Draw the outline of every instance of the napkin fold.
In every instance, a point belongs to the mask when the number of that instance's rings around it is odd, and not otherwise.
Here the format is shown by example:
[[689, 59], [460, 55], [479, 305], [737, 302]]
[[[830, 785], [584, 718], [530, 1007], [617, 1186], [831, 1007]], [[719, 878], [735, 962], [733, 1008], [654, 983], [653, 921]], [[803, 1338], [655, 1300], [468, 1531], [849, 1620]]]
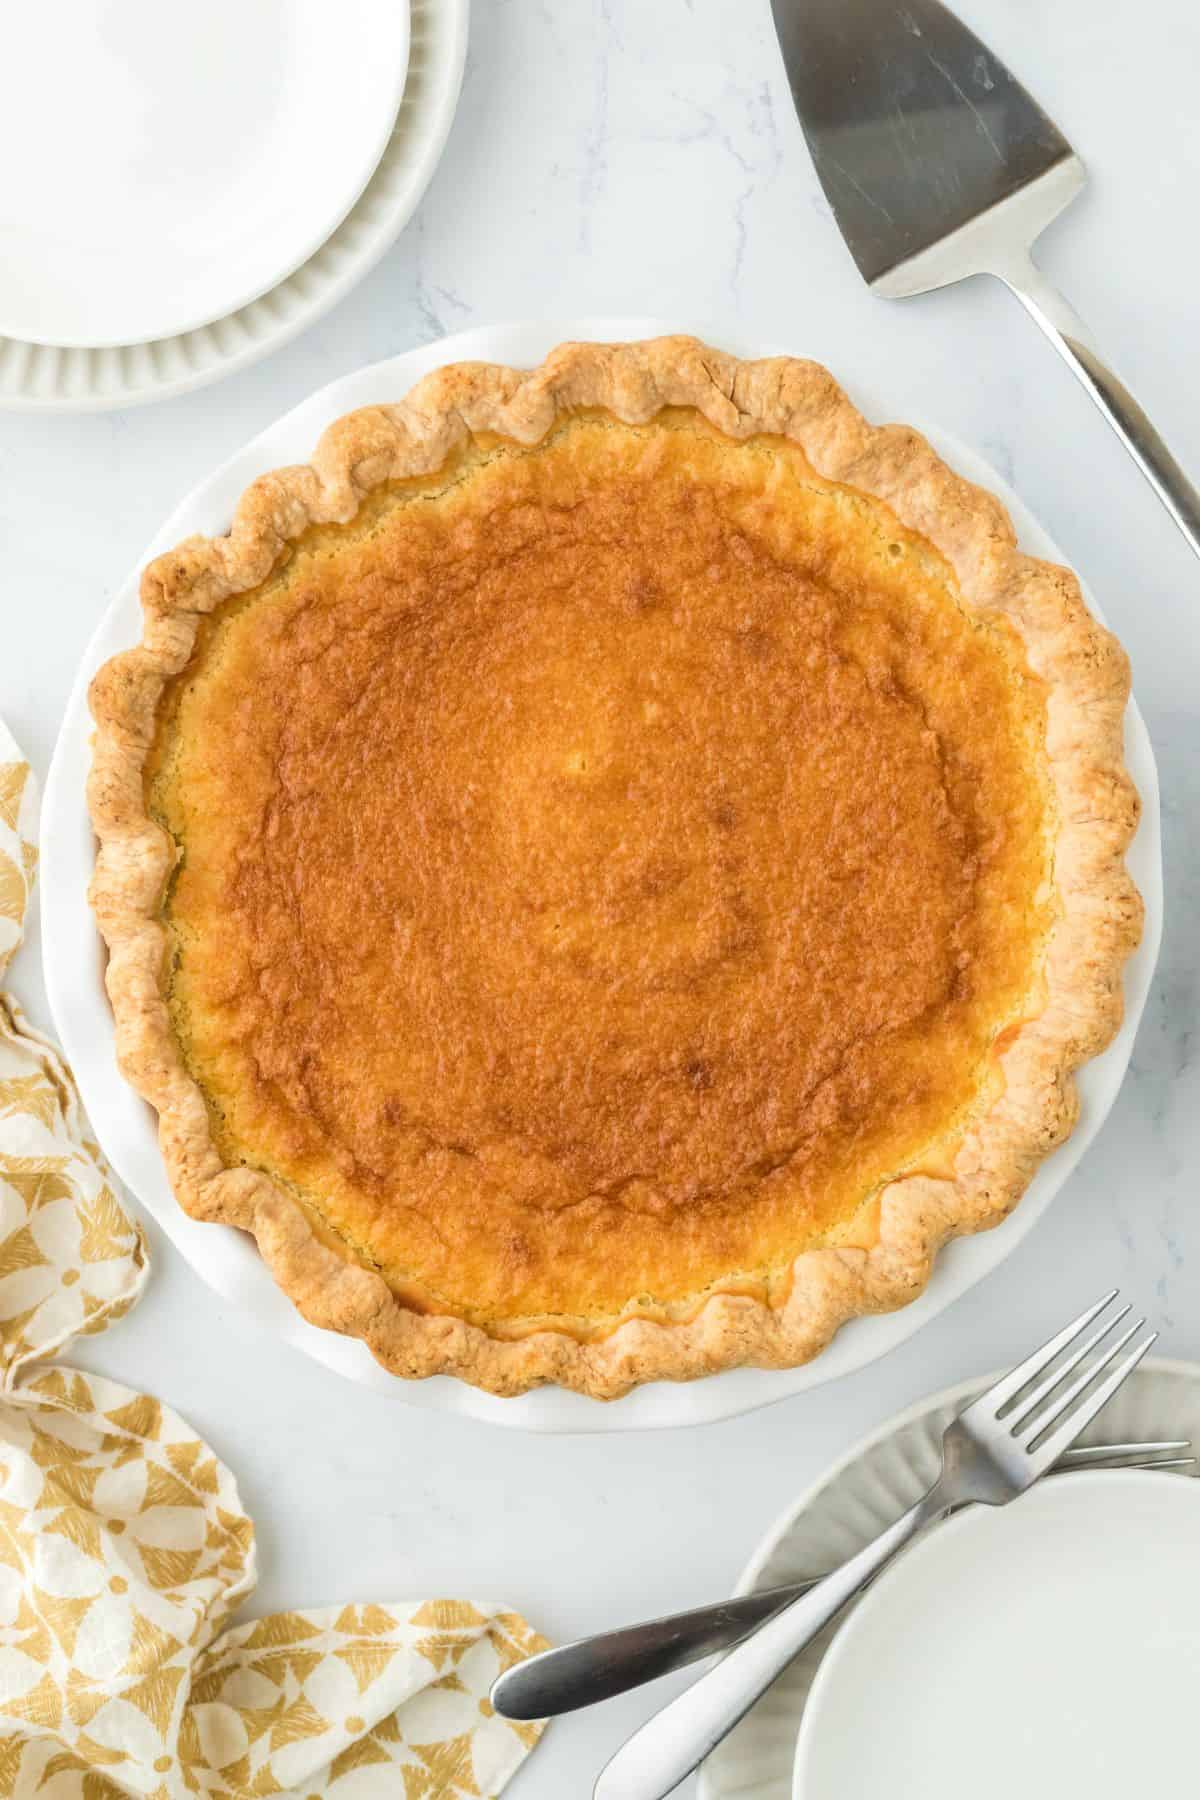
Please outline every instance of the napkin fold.
[[[231, 1473], [183, 1419], [158, 1399], [47, 1361], [78, 1336], [104, 1331], [137, 1302], [150, 1272], [144, 1235], [124, 1209], [87, 1126], [71, 1074], [52, 1043], [33, 1029], [11, 997], [0, 992], [0, 1796], [5, 1800], [184, 1800], [191, 1795], [226, 1800], [293, 1794], [305, 1800], [490, 1800], [537, 1742], [542, 1727], [501, 1720], [486, 1698], [495, 1676], [546, 1644], [519, 1615], [490, 1603], [443, 1599], [290, 1611], [235, 1626], [230, 1618], [256, 1585], [254, 1531]], [[30, 769], [0, 722], [0, 977], [19, 944], [36, 869], [36, 792]]]

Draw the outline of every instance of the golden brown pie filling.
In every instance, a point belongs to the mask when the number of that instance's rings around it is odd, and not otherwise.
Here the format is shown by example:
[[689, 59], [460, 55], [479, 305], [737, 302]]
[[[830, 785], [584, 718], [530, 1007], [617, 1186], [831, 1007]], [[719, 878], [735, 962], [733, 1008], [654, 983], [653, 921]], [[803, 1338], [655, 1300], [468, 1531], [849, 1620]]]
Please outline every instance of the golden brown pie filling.
[[998, 1090], [997, 1041], [1036, 1005], [1053, 905], [1043, 692], [1007, 619], [966, 606], [945, 560], [878, 501], [816, 477], [795, 444], [766, 436], [735, 443], [686, 410], [639, 428], [587, 413], [565, 418], [538, 447], [481, 439], [439, 474], [375, 490], [350, 525], [309, 528], [266, 582], [205, 619], [191, 661], [169, 689], [146, 778], [150, 811], [174, 836], [182, 858], [164, 899], [171, 1019], [224, 1161], [266, 1171], [298, 1197], [328, 1240], [350, 1245], [411, 1307], [461, 1316], [503, 1338], [548, 1323], [586, 1338], [627, 1315], [689, 1317], [712, 1288], [780, 1299], [802, 1250], [870, 1235], [874, 1196], [898, 1172], [946, 1173], [965, 1120]]

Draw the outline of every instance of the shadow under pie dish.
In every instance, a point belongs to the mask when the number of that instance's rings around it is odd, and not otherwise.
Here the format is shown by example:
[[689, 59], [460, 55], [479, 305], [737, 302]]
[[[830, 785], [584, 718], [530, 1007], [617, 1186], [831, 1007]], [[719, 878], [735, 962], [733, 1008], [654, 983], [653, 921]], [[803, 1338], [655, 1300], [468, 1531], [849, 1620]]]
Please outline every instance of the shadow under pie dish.
[[897, 1307], [920, 1292], [940, 1241], [1001, 1219], [1074, 1118], [1073, 1068], [1108, 1042], [1120, 1015], [1120, 966], [1137, 939], [1141, 907], [1122, 863], [1137, 807], [1121, 758], [1126, 661], [1063, 570], [1019, 555], [1000, 505], [950, 472], [912, 431], [868, 427], [823, 369], [788, 359], [742, 364], [690, 339], [565, 346], [531, 374], [475, 363], [429, 376], [400, 405], [354, 413], [326, 432], [309, 467], [279, 471], [249, 488], [227, 538], [189, 541], [145, 571], [143, 645], [107, 663], [92, 687], [97, 734], [89, 801], [101, 846], [93, 885], [124, 1072], [157, 1108], [166, 1167], [187, 1211], [251, 1229], [277, 1278], [313, 1322], [359, 1336], [399, 1375], [451, 1373], [502, 1394], [550, 1381], [609, 1398], [640, 1381], [803, 1362], [851, 1315]]

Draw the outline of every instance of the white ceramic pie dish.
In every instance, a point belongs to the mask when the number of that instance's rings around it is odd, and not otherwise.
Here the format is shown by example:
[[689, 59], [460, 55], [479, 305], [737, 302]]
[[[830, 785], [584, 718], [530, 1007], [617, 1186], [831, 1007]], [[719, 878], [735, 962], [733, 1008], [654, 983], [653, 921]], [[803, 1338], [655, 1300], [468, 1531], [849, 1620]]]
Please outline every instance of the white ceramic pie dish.
[[[1003, 1372], [997, 1369], [920, 1400], [856, 1443], [773, 1523], [753, 1553], [734, 1590], [739, 1594], [801, 1579], [847, 1558], [895, 1518], [930, 1485], [937, 1472], [942, 1431], [964, 1404]], [[794, 1662], [704, 1766], [699, 1777], [698, 1800], [792, 1800], [799, 1734], [819, 1670], [835, 1633], [827, 1631]], [[1200, 1444], [1200, 1364], [1147, 1357], [1082, 1436], [1081, 1443], [1183, 1439]], [[1032, 1762], [1019, 1793], [1072, 1795], [1095, 1792], [1085, 1780], [1041, 1781]], [[1200, 1505], [1194, 1468], [1189, 1476], [1159, 1475], [1159, 1481], [1187, 1480], [1194, 1503]], [[874, 1793], [847, 1783], [837, 1792], [836, 1800]], [[955, 1797], [977, 1791], [961, 1770]], [[1195, 1531], [1184, 1552], [1195, 1562]], [[1152, 1791], [1151, 1784], [1139, 1783], [1128, 1792]], [[858, 1616], [852, 1611], [843, 1630], [848, 1630]], [[940, 1790], [932, 1789], [927, 1800], [940, 1800]], [[1001, 1711], [997, 1705], [994, 1729], [1000, 1729]], [[1025, 1500], [1010, 1509], [1014, 1519]], [[818, 1792], [804, 1800], [825, 1800]]]
[[[778, 347], [747, 344], [734, 332], [653, 320], [578, 319], [503, 326], [464, 333], [378, 364], [331, 384], [280, 420], [194, 490], [159, 531], [103, 618], [79, 668], [47, 782], [43, 812], [42, 917], [47, 989], [56, 1025], [99, 1140], [117, 1172], [192, 1265], [212, 1286], [324, 1364], [408, 1403], [532, 1430], [585, 1431], [690, 1425], [725, 1418], [829, 1381], [874, 1360], [908, 1337], [1001, 1262], [1037, 1221], [1097, 1132], [1119, 1089], [1147, 994], [1161, 933], [1162, 891], [1157, 779], [1151, 745], [1135, 705], [1127, 716], [1127, 762], [1144, 799], [1142, 819], [1128, 862], [1147, 905], [1143, 942], [1126, 968], [1126, 1020], [1112, 1047], [1080, 1072], [1081, 1118], [1072, 1139], [1042, 1167], [1014, 1215], [995, 1231], [954, 1242], [942, 1253], [926, 1293], [900, 1313], [853, 1321], [812, 1364], [789, 1371], [736, 1370], [689, 1384], [651, 1383], [610, 1404], [553, 1388], [503, 1400], [442, 1376], [410, 1384], [380, 1369], [363, 1344], [309, 1326], [277, 1287], [249, 1238], [230, 1228], [193, 1221], [176, 1204], [160, 1160], [152, 1113], [115, 1069], [111, 1015], [103, 988], [101, 947], [85, 900], [94, 847], [84, 799], [90, 729], [85, 690], [94, 672], [111, 654], [140, 640], [137, 579], [143, 562], [194, 531], [212, 535], [226, 529], [237, 497], [253, 477], [278, 465], [306, 460], [324, 426], [350, 409], [404, 393], [423, 373], [450, 361], [482, 359], [532, 366], [556, 343], [569, 338], [621, 339], [691, 328], [743, 356], [763, 355]], [[974, 454], [925, 426], [936, 447], [963, 473], [996, 491], [1010, 507], [1023, 543], [1038, 555], [1063, 558], [1006, 484]], [[882, 413], [867, 396], [867, 413]]]

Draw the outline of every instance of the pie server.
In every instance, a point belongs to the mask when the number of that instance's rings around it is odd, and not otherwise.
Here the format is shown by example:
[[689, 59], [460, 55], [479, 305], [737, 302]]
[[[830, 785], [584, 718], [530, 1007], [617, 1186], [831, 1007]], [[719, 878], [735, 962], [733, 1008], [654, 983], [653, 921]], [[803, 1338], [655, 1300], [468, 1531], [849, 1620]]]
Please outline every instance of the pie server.
[[937, 0], [771, 0], [790, 88], [819, 179], [850, 252], [872, 291], [886, 298], [905, 298], [978, 274], [993, 274], [1006, 285], [1062, 356], [1128, 449], [1192, 548], [1200, 556], [1200, 495], [1128, 389], [1103, 360], [1084, 323], [1032, 262], [1030, 247], [1050, 221], [1082, 190], [1086, 168], [1064, 136], [999, 59]]

